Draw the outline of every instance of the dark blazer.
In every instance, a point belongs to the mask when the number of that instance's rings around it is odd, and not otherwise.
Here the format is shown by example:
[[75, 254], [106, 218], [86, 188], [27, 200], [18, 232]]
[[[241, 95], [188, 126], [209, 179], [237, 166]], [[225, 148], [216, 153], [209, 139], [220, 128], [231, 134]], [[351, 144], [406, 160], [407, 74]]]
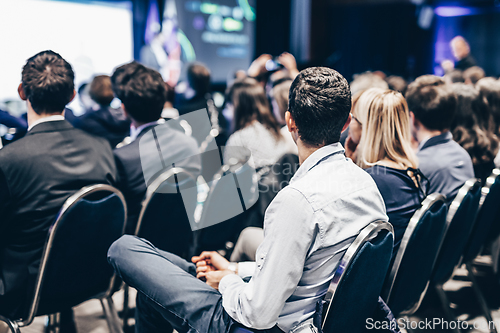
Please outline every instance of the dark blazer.
[[[128, 213], [126, 232], [130, 234], [134, 233], [142, 202], [145, 196], [147, 185], [146, 181], [150, 184], [152, 179], [145, 179], [149, 173], [144, 171], [143, 166], [154, 170], [150, 174], [158, 172], [162, 167], [155, 164], [158, 160], [158, 151], [155, 143], [140, 139], [147, 139], [151, 134], [144, 136], [154, 128], [161, 148], [163, 159], [168, 166], [165, 170], [169, 168], [173, 162], [175, 166], [183, 168], [190, 172], [196, 177], [201, 173], [201, 159], [198, 153], [198, 146], [195, 140], [191, 137], [171, 126], [167, 122], [158, 126], [153, 125], [145, 128], [134, 141], [127, 145], [114, 150], [115, 159], [118, 171], [119, 182], [118, 187], [124, 195], [127, 203]], [[146, 161], [150, 159], [150, 164]], [[141, 156], [143, 160], [141, 163]]]
[[125, 138], [130, 132], [130, 121], [125, 118], [121, 110], [114, 109], [106, 106], [102, 106], [97, 111], [91, 110], [81, 116], [76, 118], [73, 123], [74, 127], [81, 129], [91, 134], [107, 139], [111, 146], [113, 148]]
[[25, 137], [0, 150], [0, 314], [11, 314], [18, 310], [31, 293], [48, 230], [66, 199], [84, 186], [99, 183], [116, 184], [116, 169], [110, 145], [104, 140], [90, 135], [73, 127], [65, 120], [41, 123], [34, 126]]

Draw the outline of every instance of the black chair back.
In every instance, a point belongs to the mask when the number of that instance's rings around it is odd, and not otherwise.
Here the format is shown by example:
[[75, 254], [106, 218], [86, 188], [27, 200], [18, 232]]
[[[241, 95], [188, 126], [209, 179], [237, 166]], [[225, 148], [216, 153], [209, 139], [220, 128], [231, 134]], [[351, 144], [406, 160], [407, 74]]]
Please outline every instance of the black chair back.
[[247, 164], [238, 163], [234, 165], [224, 165], [214, 177], [206, 200], [204, 203], [201, 218], [198, 224], [199, 230], [197, 243], [197, 252], [205, 250], [215, 250], [224, 249], [227, 242], [235, 242], [240, 232], [247, 226], [246, 222], [249, 214], [252, 214], [254, 206], [259, 197], [258, 182], [257, 176], [254, 169]]
[[190, 224], [194, 222], [194, 213], [197, 202], [197, 193], [196, 182], [194, 176], [182, 168], [175, 167], [167, 170], [158, 176], [148, 187], [139, 216], [135, 234], [139, 237], [147, 239], [159, 249], [173, 253], [186, 259], [190, 259], [192, 254], [193, 238], [193, 232]]
[[405, 312], [409, 314], [416, 311], [427, 288], [439, 247], [441, 243], [446, 224], [447, 205], [443, 195], [435, 193], [425, 198], [421, 206], [414, 214], [410, 220], [393, 263], [384, 284], [382, 297], [396, 316]]
[[443, 240], [439, 249], [437, 258], [431, 278], [431, 285], [440, 285], [447, 281], [452, 276], [454, 269], [459, 263], [463, 253], [466, 244], [474, 224], [478, 209], [481, 196], [481, 185], [480, 180], [474, 178], [467, 181], [459, 191], [457, 195], [451, 204], [447, 216], [447, 224]]
[[66, 200], [49, 232], [41, 262], [33, 299], [27, 318], [23, 318], [22, 326], [28, 326], [35, 316], [56, 313], [92, 298], [110, 296], [114, 282], [114, 271], [107, 261], [107, 252], [110, 245], [124, 233], [126, 215], [126, 205], [123, 195], [112, 186], [99, 184], [85, 187]]
[[480, 252], [483, 247], [488, 241], [490, 242], [497, 238], [500, 232], [500, 225], [499, 221], [500, 215], [500, 169], [494, 169], [491, 175], [486, 180], [484, 185], [481, 190], [481, 198], [479, 206], [480, 207], [472, 230], [467, 244], [464, 251], [463, 262], [471, 262]]
[[387, 222], [376, 221], [364, 228], [349, 247], [339, 263], [337, 267], [325, 298], [325, 304], [322, 328], [325, 333], [334, 332], [364, 332], [367, 318], [371, 316], [377, 305], [382, 286], [391, 260], [393, 244], [393, 227]]

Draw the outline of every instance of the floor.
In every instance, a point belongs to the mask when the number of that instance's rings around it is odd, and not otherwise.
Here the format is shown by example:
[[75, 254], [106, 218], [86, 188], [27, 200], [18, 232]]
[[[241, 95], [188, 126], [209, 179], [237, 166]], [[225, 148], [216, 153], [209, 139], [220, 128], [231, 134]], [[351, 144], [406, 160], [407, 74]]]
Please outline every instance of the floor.
[[[466, 268], [462, 267], [455, 271], [454, 278], [445, 284], [444, 288], [449, 299], [452, 303], [453, 311], [463, 328], [469, 326], [462, 332], [479, 333], [485, 333], [490, 332], [487, 321], [482, 315], [479, 304], [474, 296], [471, 283], [467, 276]], [[445, 329], [447, 324], [438, 321], [446, 320], [446, 316], [436, 299], [426, 298], [423, 303], [421, 309], [414, 315], [409, 318], [412, 330], [401, 329], [402, 332], [452, 332]], [[105, 333], [109, 332], [99, 301], [93, 300], [82, 304], [74, 309], [78, 333]], [[495, 309], [492, 313], [494, 322], [500, 324], [500, 284], [492, 277], [491, 268], [479, 265], [477, 269], [477, 279], [491, 309]], [[40, 316], [28, 327], [20, 329], [22, 333], [43, 333], [45, 318]], [[123, 291], [114, 294], [113, 299], [118, 311], [121, 311], [123, 303]], [[130, 305], [134, 307], [135, 290], [131, 289], [130, 300]], [[9, 333], [7, 328], [0, 323], [0, 333]], [[408, 325], [404, 318], [399, 318], [398, 323], [402, 322]], [[133, 327], [133, 318], [128, 321]], [[129, 332], [134, 332], [132, 327]], [[415, 326], [420, 324], [420, 328]]]

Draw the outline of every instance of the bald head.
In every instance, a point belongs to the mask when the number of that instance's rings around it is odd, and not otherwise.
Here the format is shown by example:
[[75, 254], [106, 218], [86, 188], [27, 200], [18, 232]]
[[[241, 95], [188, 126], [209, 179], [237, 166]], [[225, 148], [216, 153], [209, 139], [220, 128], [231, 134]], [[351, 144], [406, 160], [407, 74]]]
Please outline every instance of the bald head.
[[470, 52], [470, 48], [468, 42], [461, 36], [457, 36], [451, 40], [450, 44], [454, 57], [458, 60], [460, 60], [468, 56]]

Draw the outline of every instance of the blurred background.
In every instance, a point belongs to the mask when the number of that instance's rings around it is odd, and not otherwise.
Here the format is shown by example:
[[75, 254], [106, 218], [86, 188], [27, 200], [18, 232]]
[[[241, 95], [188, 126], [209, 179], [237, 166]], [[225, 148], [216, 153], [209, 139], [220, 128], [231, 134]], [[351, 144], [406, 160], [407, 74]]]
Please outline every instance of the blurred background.
[[[287, 50], [296, 57], [299, 69], [313, 65], [329, 66], [337, 70], [351, 81], [354, 74], [369, 71], [382, 71], [387, 75], [399, 75], [410, 81], [420, 75], [430, 73], [442, 75], [441, 61], [448, 59], [454, 60], [449, 43], [454, 36], [461, 35], [469, 42], [472, 55], [489, 76], [500, 76], [500, 18], [500, 0], [494, 0], [272, 0], [211, 0], [207, 1], [171, 0], [90, 1], [86, 0], [0, 0], [0, 41], [2, 48], [0, 55], [0, 107], [18, 115], [25, 111], [17, 95], [21, 69], [27, 58], [44, 49], [54, 49], [71, 63], [76, 73], [76, 86], [83, 92], [88, 82], [97, 74], [110, 74], [116, 66], [135, 59], [159, 70], [166, 81], [174, 85], [185, 79], [185, 64], [196, 60], [205, 63], [212, 71], [212, 80], [215, 90], [222, 90], [238, 70], [245, 70], [258, 55], [266, 53], [276, 57]], [[78, 115], [83, 112], [83, 93], [68, 106]]]

